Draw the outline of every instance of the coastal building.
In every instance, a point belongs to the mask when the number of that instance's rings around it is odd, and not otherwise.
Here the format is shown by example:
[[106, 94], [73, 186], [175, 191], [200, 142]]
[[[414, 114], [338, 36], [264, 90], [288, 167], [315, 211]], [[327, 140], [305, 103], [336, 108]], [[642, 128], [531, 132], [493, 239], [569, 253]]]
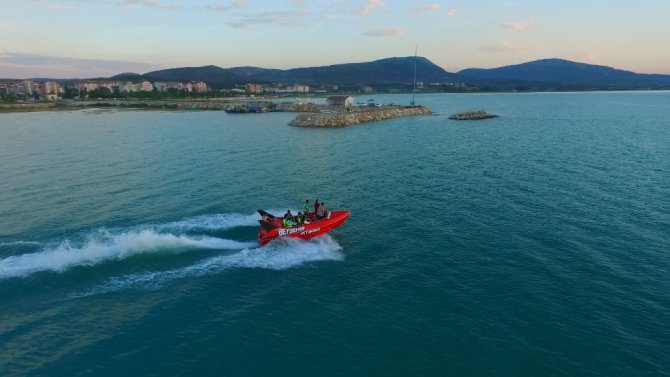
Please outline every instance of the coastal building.
[[58, 83], [54, 82], [46, 81], [48, 82], [43, 82], [40, 86], [40, 94], [45, 100], [52, 101], [58, 99], [58, 95], [62, 92], [62, 89]]
[[309, 85], [299, 84], [295, 84], [293, 85], [283, 85], [274, 87], [270, 87], [264, 88], [264, 92], [275, 93], [280, 94], [303, 93], [309, 93], [310, 89]]
[[196, 81], [198, 82], [191, 82], [193, 86], [193, 90], [198, 93], [203, 93], [209, 91], [209, 89], [206, 83], [201, 81]]
[[307, 85], [299, 84], [293, 86], [293, 91], [297, 93], [309, 93], [310, 89], [311, 88]]
[[40, 94], [44, 96], [51, 94], [58, 94], [60, 85], [59, 84], [55, 82], [47, 81], [48, 82], [43, 82], [40, 87]]
[[248, 94], [258, 94], [263, 92], [263, 85], [259, 84], [249, 83], [245, 85], [245, 92]]
[[[153, 84], [153, 88], [160, 92], [166, 92], [170, 90], [170, 89], [174, 90], [178, 90], [180, 91], [184, 89], [184, 84], [180, 82], [171, 81], [169, 82], [156, 82]], [[141, 87], [140, 90], [142, 90]]]
[[34, 83], [30, 80], [24, 80], [17, 84], [16, 91], [17, 89], [16, 94], [20, 94], [31, 95], [37, 90], [39, 90], [39, 85], [36, 83]]
[[[102, 87], [108, 88], [113, 92], [149, 92], [155, 90], [162, 92], [166, 92], [170, 90], [174, 90], [192, 92], [200, 92], [198, 93], [208, 92], [210, 89], [206, 83], [202, 81], [183, 82], [171, 81], [157, 81], [153, 83], [149, 81], [145, 80], [138, 82], [126, 81], [94, 80], [80, 81], [74, 84], [74, 88], [79, 91], [85, 91], [90, 92]], [[63, 93], [62, 87], [58, 86], [60, 88], [55, 93]], [[42, 93], [42, 89], [40, 86], [40, 93]]]
[[120, 91], [125, 92], [134, 92], [135, 90], [135, 84], [132, 82], [128, 81], [120, 87]]
[[39, 82], [31, 80], [17, 80], [13, 81], [6, 81], [0, 85], [0, 96], [10, 95], [25, 96], [40, 96], [44, 98], [48, 95], [53, 95], [49, 97], [52, 98], [56, 97], [64, 92], [63, 88], [56, 82]]
[[100, 86], [97, 82], [91, 81], [83, 81], [75, 84], [75, 88], [79, 91], [92, 91], [96, 89]]
[[351, 107], [354, 103], [354, 98], [350, 96], [331, 96], [326, 99], [326, 102], [328, 105], [335, 106]]
[[153, 86], [149, 81], [145, 80], [140, 83], [139, 91], [151, 91], [153, 90]]

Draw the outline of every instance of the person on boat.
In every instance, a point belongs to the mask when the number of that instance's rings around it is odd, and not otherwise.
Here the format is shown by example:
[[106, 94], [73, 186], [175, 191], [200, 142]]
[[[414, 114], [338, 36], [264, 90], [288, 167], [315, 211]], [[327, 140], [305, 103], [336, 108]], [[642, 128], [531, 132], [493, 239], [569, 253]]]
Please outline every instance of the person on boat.
[[310, 207], [309, 204], [309, 200], [306, 200], [303, 206], [303, 211], [302, 211], [305, 216], [308, 216]]
[[296, 215], [296, 219], [297, 225], [302, 225], [305, 221], [305, 217], [303, 213], [299, 211], [297, 217]]
[[312, 222], [317, 221], [317, 216], [316, 216], [319, 204], [318, 199], [315, 199], [314, 206], [314, 211], [312, 212], [308, 212], [308, 216], [309, 218]]
[[283, 219], [282, 223], [284, 227], [291, 227], [296, 225], [293, 215], [292, 215], [290, 210], [288, 210], [284, 216]]
[[325, 218], [327, 214], [327, 210], [325, 206], [325, 202], [321, 202], [318, 208], [317, 213], [317, 219], [320, 220], [324, 219]]

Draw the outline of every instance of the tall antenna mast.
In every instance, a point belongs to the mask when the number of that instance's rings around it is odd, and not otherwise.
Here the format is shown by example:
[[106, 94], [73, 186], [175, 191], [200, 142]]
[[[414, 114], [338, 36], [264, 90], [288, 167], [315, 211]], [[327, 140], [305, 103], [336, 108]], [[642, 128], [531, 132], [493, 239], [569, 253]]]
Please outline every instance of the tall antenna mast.
[[413, 88], [413, 93], [411, 105], [413, 106], [415, 105], [415, 101], [416, 83], [416, 72], [417, 66], [416, 68], [417, 54], [417, 47], [415, 44], [414, 69]]

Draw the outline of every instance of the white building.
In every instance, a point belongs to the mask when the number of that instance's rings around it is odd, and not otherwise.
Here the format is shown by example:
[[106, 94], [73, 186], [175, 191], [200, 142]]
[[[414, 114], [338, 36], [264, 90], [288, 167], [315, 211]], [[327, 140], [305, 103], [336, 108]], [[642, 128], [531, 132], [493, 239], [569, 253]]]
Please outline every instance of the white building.
[[148, 81], [145, 80], [141, 82], [139, 88], [140, 91], [152, 91], [153, 89], [153, 85]]
[[350, 96], [331, 96], [326, 99], [326, 103], [329, 105], [336, 106], [351, 107], [354, 103], [354, 98]]

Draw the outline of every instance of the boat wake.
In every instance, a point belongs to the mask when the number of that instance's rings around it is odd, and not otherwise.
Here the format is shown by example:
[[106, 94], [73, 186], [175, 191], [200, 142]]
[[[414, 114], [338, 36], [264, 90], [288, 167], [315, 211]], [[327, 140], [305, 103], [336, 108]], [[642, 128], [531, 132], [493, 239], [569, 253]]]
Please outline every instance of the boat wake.
[[79, 298], [110, 293], [130, 289], [157, 289], [172, 281], [185, 278], [203, 276], [216, 274], [232, 268], [252, 268], [278, 270], [283, 270], [311, 262], [329, 260], [336, 261], [344, 259], [339, 244], [328, 235], [326, 235], [307, 241], [296, 239], [282, 239], [263, 247], [247, 248], [231, 255], [219, 255], [201, 260], [192, 265], [164, 271], [151, 271], [126, 275], [112, 278], [101, 285], [87, 291], [69, 296], [69, 299]]
[[195, 235], [190, 233], [208, 231], [220, 231], [238, 227], [256, 225], [257, 215], [227, 214], [216, 214], [201, 216], [163, 224], [146, 224], [123, 229], [99, 229], [86, 234], [78, 241], [68, 239], [49, 245], [28, 241], [19, 241], [4, 243], [0, 246], [7, 247], [19, 245], [36, 245], [41, 247], [38, 251], [6, 257], [0, 260], [0, 280], [19, 277], [25, 277], [38, 272], [49, 271], [62, 272], [76, 266], [92, 266], [112, 260], [121, 260], [134, 255], [146, 253], [177, 252], [198, 249], [233, 250], [247, 249], [259, 245], [254, 241], [245, 242], [199, 234]]

